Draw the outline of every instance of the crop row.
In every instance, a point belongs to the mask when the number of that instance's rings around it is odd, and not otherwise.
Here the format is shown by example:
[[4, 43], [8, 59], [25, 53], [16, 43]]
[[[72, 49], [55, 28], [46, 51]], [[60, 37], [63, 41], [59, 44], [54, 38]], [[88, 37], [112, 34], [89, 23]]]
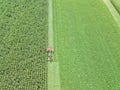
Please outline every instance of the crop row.
[[46, 90], [47, 86], [47, 61], [45, 49], [46, 49], [48, 40], [47, 31], [47, 12], [47, 7], [48, 5], [47, 0], [3, 0], [1, 1], [0, 2], [0, 89], [3, 90]]

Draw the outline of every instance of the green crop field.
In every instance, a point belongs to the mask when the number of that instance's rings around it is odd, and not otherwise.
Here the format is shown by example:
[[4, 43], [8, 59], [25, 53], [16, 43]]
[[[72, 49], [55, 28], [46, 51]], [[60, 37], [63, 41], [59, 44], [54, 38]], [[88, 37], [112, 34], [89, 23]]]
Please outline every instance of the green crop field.
[[54, 2], [54, 25], [55, 51], [56, 49], [55, 55], [55, 59], [60, 65], [60, 76], [61, 90], [120, 90], [120, 37], [120, 29], [117, 25], [116, 22], [109, 11], [103, 0], [53, 0]]
[[[114, 10], [109, 10], [113, 7], [106, 1], [106, 5], [103, 0], [53, 0], [53, 5], [51, 0], [0, 0], [0, 90], [120, 90], [120, 34], [119, 20], [120, 19], [116, 20], [116, 15], [113, 15]], [[55, 50], [54, 57], [54, 62], [47, 63], [47, 59], [46, 48], [50, 45], [54, 46]], [[118, 12], [120, 12], [120, 5], [119, 0], [110, 0]], [[54, 30], [54, 34], [52, 31], [52, 26], [53, 26]], [[52, 4], [53, 6], [53, 13], [52, 10]], [[54, 21], [52, 25], [52, 21]]]
[[118, 12], [120, 13], [120, 0], [111, 0], [112, 3]]
[[47, 88], [47, 59], [45, 50], [48, 44], [48, 24], [47, 20], [48, 16], [48, 1], [46, 0], [0, 0], [0, 90], [46, 90]]

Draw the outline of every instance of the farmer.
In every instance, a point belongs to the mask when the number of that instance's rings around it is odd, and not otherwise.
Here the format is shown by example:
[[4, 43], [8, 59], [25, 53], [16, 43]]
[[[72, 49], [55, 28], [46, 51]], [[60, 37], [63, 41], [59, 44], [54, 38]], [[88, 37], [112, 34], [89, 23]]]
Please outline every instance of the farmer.
[[47, 48], [47, 50], [46, 50], [48, 54], [48, 61], [52, 61], [54, 59], [52, 57], [54, 50], [53, 48]]

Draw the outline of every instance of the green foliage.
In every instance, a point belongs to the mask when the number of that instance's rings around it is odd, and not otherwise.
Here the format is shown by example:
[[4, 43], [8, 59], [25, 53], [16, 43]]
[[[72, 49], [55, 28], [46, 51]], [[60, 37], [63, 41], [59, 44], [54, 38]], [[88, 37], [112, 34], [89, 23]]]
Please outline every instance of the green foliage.
[[47, 21], [48, 9], [47, 11], [48, 5], [48, 1], [46, 0], [0, 0], [0, 89], [3, 90], [46, 90], [47, 80], [47, 61], [45, 49], [46, 49], [48, 40], [48, 29], [47, 25], [48, 25]]
[[60, 70], [60, 74], [61, 90], [119, 90], [120, 88], [120, 35], [120, 30], [117, 25], [114, 19], [103, 1], [104, 0], [54, 0], [54, 26], [55, 30], [54, 35], [55, 33], [55, 50], [57, 50], [55, 54], [55, 60], [59, 60]]

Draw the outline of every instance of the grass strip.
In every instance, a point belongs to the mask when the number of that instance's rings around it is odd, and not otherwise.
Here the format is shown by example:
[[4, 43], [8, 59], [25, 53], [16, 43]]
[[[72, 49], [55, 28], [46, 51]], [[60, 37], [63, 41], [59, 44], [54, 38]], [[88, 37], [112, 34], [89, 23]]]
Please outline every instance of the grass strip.
[[48, 65], [48, 90], [60, 90], [60, 82], [59, 69], [59, 63], [57, 62], [49, 62]]
[[[60, 83], [59, 70], [59, 66], [58, 62], [48, 62], [48, 90], [60, 90]], [[53, 48], [54, 47], [53, 32], [53, 1], [51, 0], [49, 0], [49, 10], [48, 23], [49, 23], [48, 30], [48, 47], [52, 47]]]
[[48, 47], [52, 47], [52, 49], [54, 45], [53, 42], [53, 9], [52, 0], [49, 0], [49, 14], [48, 19], [49, 17], [48, 21], [49, 23], [48, 30], [49, 28], [48, 33], [48, 45], [49, 43]]

